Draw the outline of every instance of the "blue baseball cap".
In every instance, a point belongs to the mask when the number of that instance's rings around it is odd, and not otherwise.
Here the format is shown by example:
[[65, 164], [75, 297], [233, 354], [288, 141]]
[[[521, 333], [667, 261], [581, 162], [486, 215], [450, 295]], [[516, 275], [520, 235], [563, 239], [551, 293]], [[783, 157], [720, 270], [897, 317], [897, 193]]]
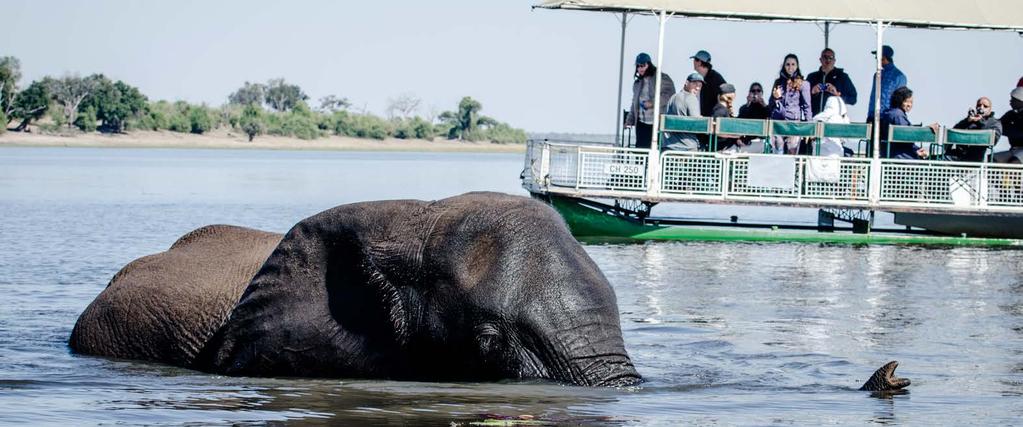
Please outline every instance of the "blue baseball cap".
[[706, 63], [710, 63], [711, 61], [711, 57], [710, 53], [704, 50], [700, 50], [695, 54], [689, 58], [693, 59], [697, 59], [701, 61]]
[[687, 81], [693, 82], [694, 81], [700, 82], [704, 82], [704, 79], [702, 75], [696, 72], [692, 73], [687, 77]]
[[[886, 57], [890, 59], [892, 59], [894, 54], [894, 51], [892, 47], [888, 45], [884, 45], [882, 48], [882, 57]], [[878, 53], [875, 49], [874, 51], [870, 52], [875, 55]]]
[[638, 54], [635, 61], [636, 65], [647, 64], [653, 63], [652, 62], [650, 55], [644, 52], [639, 54]]

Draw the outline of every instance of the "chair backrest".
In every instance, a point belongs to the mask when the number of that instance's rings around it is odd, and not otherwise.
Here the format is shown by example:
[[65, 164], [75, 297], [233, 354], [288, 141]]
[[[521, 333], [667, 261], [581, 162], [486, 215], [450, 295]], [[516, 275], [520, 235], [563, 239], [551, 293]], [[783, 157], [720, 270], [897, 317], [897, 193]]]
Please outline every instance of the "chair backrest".
[[817, 137], [817, 122], [801, 122], [793, 121], [771, 120], [771, 134], [774, 136], [808, 137], [813, 138]]
[[895, 143], [936, 143], [938, 135], [929, 127], [890, 125], [889, 130], [888, 141]]
[[821, 136], [825, 138], [838, 138], [857, 139], [861, 140], [866, 139], [871, 139], [871, 124], [863, 123], [831, 123], [823, 122]]
[[950, 145], [965, 145], [993, 147], [995, 144], [995, 135], [993, 130], [969, 130], [945, 128], [944, 143]]
[[761, 137], [765, 138], [769, 136], [769, 121], [756, 119], [744, 119], [736, 118], [720, 117], [716, 119], [717, 121], [717, 127], [715, 133], [719, 135], [750, 136]]
[[695, 134], [710, 134], [712, 130], [712, 119], [709, 117], [695, 117], [672, 115], [661, 115], [662, 120], [661, 131], [666, 132], [692, 133]]

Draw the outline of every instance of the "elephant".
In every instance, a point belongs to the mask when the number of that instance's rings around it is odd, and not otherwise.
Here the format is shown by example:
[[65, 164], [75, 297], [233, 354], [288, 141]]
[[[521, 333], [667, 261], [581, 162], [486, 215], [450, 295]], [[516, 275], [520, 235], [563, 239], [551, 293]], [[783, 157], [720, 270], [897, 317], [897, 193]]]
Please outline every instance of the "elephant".
[[187, 234], [163, 253], [140, 258], [124, 267], [80, 316], [68, 341], [75, 353], [153, 361], [226, 375], [361, 378], [431, 381], [546, 380], [585, 386], [629, 386], [642, 381], [624, 347], [616, 298], [611, 285], [551, 207], [530, 198], [479, 191], [436, 201], [398, 200], [356, 203], [335, 207], [300, 221], [284, 235], [237, 227], [210, 225]]

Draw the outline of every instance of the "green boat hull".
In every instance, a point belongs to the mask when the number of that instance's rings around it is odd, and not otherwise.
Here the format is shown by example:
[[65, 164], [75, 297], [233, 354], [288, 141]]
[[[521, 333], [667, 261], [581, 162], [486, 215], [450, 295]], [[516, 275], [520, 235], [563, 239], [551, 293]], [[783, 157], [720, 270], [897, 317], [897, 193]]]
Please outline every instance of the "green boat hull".
[[774, 242], [834, 243], [839, 244], [913, 244], [963, 246], [1023, 246], [1023, 240], [1016, 239], [961, 237], [915, 234], [883, 233], [819, 232], [815, 230], [793, 230], [777, 228], [750, 228], [722, 226], [672, 225], [660, 225], [641, 222], [637, 220], [607, 213], [585, 205], [573, 198], [549, 195], [547, 199], [565, 220], [574, 236], [583, 242], [634, 241], [663, 240], [668, 241]]

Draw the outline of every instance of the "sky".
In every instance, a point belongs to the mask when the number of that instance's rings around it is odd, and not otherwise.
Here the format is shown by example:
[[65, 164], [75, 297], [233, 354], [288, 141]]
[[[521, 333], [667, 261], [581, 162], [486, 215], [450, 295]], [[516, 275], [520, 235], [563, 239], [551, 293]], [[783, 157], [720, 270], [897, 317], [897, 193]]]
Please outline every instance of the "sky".
[[[420, 115], [454, 109], [464, 95], [481, 101], [484, 114], [531, 132], [615, 133], [620, 34], [619, 14], [531, 9], [535, 1], [288, 1], [0, 0], [0, 55], [20, 58], [23, 75], [21, 88], [46, 75], [102, 73], [135, 86], [152, 99], [181, 100], [219, 106], [245, 81], [262, 82], [279, 76], [301, 87], [314, 101], [329, 94], [350, 98], [354, 110], [383, 115], [390, 99], [409, 93], [423, 100]], [[916, 100], [910, 119], [914, 122], [953, 124], [965, 115], [979, 95], [992, 98], [997, 115], [1008, 109], [1008, 93], [1023, 74], [1023, 37], [1013, 32], [949, 31], [892, 28], [885, 31], [885, 41], [895, 48], [895, 63], [907, 76]], [[804, 75], [816, 70], [824, 32], [815, 24], [738, 22], [672, 18], [666, 27], [662, 70], [680, 82], [692, 71], [690, 56], [700, 49], [709, 50], [716, 70], [737, 87], [742, 100], [752, 80], [768, 84], [776, 77], [784, 55], [798, 54]], [[850, 109], [853, 119], [864, 119], [873, 67], [874, 28], [844, 23], [833, 28], [829, 42], [859, 91], [860, 101]], [[653, 16], [634, 16], [629, 20], [626, 38], [624, 104], [631, 98], [631, 74], [635, 55], [643, 50], [656, 58], [658, 24]]]

